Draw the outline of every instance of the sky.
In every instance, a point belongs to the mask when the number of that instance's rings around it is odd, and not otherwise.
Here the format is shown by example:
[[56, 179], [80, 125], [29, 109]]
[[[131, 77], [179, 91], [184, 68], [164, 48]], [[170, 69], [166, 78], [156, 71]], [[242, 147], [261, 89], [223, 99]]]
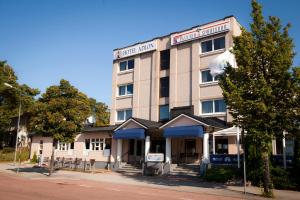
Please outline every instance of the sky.
[[[6, 60], [14, 69], [21, 84], [25, 83], [31, 87], [38, 88], [43, 93], [49, 85], [59, 84], [59, 80], [63, 78], [70, 81], [70, 83], [89, 96], [110, 105], [111, 99], [112, 55], [113, 49], [122, 47], [174, 32], [219, 19], [233, 14], [243, 26], [249, 30], [251, 6], [249, 0], [187, 0], [183, 1], [173, 0], [55, 0], [0, 0], [0, 60]], [[300, 65], [300, 0], [258, 0], [263, 6], [264, 17], [277, 16], [281, 19], [283, 25], [291, 23], [290, 35], [294, 40], [296, 54], [293, 65]]]

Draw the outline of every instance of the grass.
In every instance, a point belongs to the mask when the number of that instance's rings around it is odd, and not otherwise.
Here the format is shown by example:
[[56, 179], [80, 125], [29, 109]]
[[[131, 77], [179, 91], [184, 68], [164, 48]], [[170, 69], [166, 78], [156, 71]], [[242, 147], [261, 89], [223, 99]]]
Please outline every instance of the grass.
[[[6, 148], [2, 150], [0, 150], [0, 162], [10, 162], [14, 161], [14, 148]], [[29, 159], [30, 151], [29, 153], [29, 148], [20, 148], [18, 152], [17, 153], [17, 160], [26, 161]]]

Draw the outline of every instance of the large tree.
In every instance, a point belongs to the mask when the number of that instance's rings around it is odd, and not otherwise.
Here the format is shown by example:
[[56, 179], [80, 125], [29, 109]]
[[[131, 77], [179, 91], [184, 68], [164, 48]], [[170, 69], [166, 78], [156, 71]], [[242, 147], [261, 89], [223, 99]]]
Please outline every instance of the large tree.
[[[40, 92], [36, 89], [31, 88], [25, 84], [21, 85], [17, 82], [18, 79], [12, 67], [8, 65], [5, 61], [0, 61], [0, 148], [1, 148], [6, 136], [10, 133], [10, 127], [15, 126], [14, 121], [18, 116], [18, 112], [20, 101], [22, 107], [21, 111], [22, 111], [21, 115], [24, 113], [29, 111], [32, 106], [34, 102], [34, 97]], [[4, 84], [8, 84], [13, 87], [10, 87]]]
[[[32, 116], [30, 124], [30, 127], [32, 131], [39, 135], [52, 137], [54, 142], [56, 141], [67, 142], [73, 142], [75, 134], [81, 131], [87, 118], [91, 113], [90, 102], [86, 95], [81, 92], [73, 86], [66, 80], [61, 80], [59, 85], [50, 86], [42, 96], [37, 102], [32, 112]], [[54, 147], [53, 149], [51, 159], [50, 175], [52, 171], [54, 152]]]
[[284, 130], [289, 130], [291, 125], [290, 120], [286, 117], [290, 115], [292, 102], [294, 95], [291, 85], [292, 84], [290, 71], [294, 55], [293, 46], [293, 42], [288, 33], [289, 25], [282, 28], [279, 18], [275, 17], [269, 17], [269, 20], [265, 20], [262, 13], [262, 7], [254, 0], [252, 2], [252, 15], [251, 32], [243, 28], [241, 35], [234, 38], [234, 46], [232, 51], [235, 56], [238, 68], [227, 67], [220, 81], [220, 86], [222, 87], [225, 100], [234, 119], [233, 123], [240, 126], [247, 131], [247, 139], [253, 142], [262, 162], [264, 195], [269, 196], [273, 196], [272, 185], [270, 174], [270, 162], [269, 158], [271, 141], [275, 136], [282, 137]]
[[99, 102], [92, 98], [90, 98], [90, 104], [92, 113], [91, 113], [95, 118], [95, 126], [104, 126], [109, 125], [109, 117], [110, 115], [108, 107], [105, 103]]

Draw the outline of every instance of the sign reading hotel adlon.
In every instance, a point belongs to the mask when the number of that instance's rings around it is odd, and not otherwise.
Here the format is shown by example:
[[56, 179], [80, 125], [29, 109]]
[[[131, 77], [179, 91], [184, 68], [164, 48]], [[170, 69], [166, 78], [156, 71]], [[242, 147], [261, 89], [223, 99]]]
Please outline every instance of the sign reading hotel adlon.
[[204, 25], [206, 26], [201, 26], [184, 32], [178, 33], [171, 35], [171, 45], [175, 45], [186, 42], [191, 41], [196, 39], [205, 37], [216, 34], [228, 31], [230, 30], [230, 22], [228, 21], [218, 21], [218, 22], [210, 24]]
[[121, 49], [115, 50], [113, 53], [114, 59], [118, 59], [127, 57], [143, 53], [155, 50], [157, 49], [157, 44], [156, 40], [155, 40], [139, 44], [129, 47]]

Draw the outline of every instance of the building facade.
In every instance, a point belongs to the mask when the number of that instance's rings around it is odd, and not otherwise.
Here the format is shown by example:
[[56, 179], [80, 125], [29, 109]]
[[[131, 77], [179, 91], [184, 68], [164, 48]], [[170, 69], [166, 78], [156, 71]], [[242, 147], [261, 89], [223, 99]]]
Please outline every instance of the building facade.
[[[225, 136], [221, 135], [214, 137], [213, 132], [228, 128], [231, 119], [222, 96], [222, 91], [218, 84], [218, 78], [210, 73], [211, 65], [215, 59], [233, 46], [233, 37], [241, 34], [241, 26], [233, 15], [213, 22], [193, 27], [189, 29], [135, 44], [124, 48], [115, 49], [113, 53], [114, 57], [112, 79], [112, 100], [110, 124], [119, 126], [120, 133], [114, 137], [113, 142], [112, 160], [122, 162], [130, 162], [144, 158], [145, 162], [149, 153], [164, 153], [164, 161], [168, 163], [199, 163], [203, 160], [209, 160], [209, 152], [224, 154], [237, 154], [238, 149], [236, 135]], [[126, 133], [140, 128], [145, 130], [145, 138], [136, 138], [132, 136], [125, 137]], [[148, 130], [147, 123], [156, 123], [156, 128]], [[191, 130], [200, 126], [204, 134], [197, 135], [196, 132], [201, 130]], [[172, 127], [174, 132], [181, 130], [178, 136], [172, 135]], [[146, 123], [138, 123], [141, 118]], [[120, 134], [123, 128], [124, 135]], [[170, 135], [166, 137], [168, 130]]]
[[[221, 88], [218, 84], [218, 75], [212, 72], [218, 59], [233, 47], [233, 37], [241, 34], [241, 26], [233, 15], [222, 19], [156, 38], [113, 50], [112, 97], [110, 121], [110, 127], [93, 127], [87, 128], [77, 135], [73, 144], [57, 143], [55, 151], [55, 157], [72, 158], [79, 158], [83, 160], [96, 159], [96, 167], [102, 168], [107, 167], [117, 170], [123, 167], [125, 162], [137, 165], [143, 165], [145, 169], [155, 166], [163, 173], [168, 173], [172, 171], [174, 165], [191, 164], [199, 166], [210, 162], [239, 164], [239, 156], [242, 151], [240, 144], [240, 132], [238, 128], [230, 126], [232, 120], [224, 101]], [[32, 140], [31, 157], [35, 153], [43, 157], [51, 157], [52, 139], [34, 136]], [[275, 148], [273, 144], [273, 152], [280, 152], [280, 141]]]

